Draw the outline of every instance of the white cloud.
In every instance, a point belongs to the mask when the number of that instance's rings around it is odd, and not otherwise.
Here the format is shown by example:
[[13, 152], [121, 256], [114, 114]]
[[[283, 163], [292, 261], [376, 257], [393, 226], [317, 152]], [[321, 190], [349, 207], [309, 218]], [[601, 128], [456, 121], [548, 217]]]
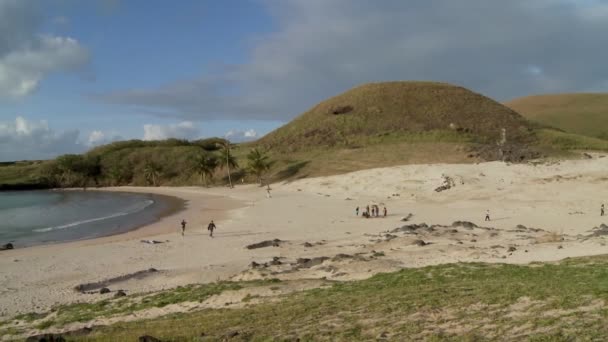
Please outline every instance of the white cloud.
[[0, 99], [16, 99], [21, 98], [35, 91], [42, 80], [52, 73], [78, 70], [89, 62], [89, 53], [79, 42], [72, 38], [43, 34], [36, 32], [42, 21], [36, 10], [37, 3], [29, 0], [0, 0]]
[[163, 125], [145, 124], [143, 128], [144, 128], [144, 135], [143, 140], [161, 140], [169, 138], [192, 139], [196, 138], [199, 133], [199, 128], [192, 122], [188, 121], [184, 121], [176, 124]]
[[19, 116], [14, 121], [0, 122], [0, 161], [9, 161], [33, 159], [49, 159], [61, 154], [70, 153], [78, 153], [83, 152], [84, 147], [78, 140], [79, 134], [79, 130], [72, 130], [61, 132], [56, 132], [50, 128], [46, 121], [29, 121], [23, 117]]
[[258, 133], [253, 129], [249, 129], [247, 130], [231, 130], [226, 133], [224, 137], [232, 142], [239, 142], [255, 140], [257, 137], [258, 139]]
[[87, 144], [90, 146], [96, 146], [104, 143], [105, 141], [105, 134], [101, 131], [95, 130], [90, 133]]
[[[499, 1], [477, 0], [391, 0], [377, 1], [355, 0], [268, 0], [263, 2], [277, 21], [277, 30], [256, 36], [246, 63], [214, 71], [213, 77], [203, 76], [194, 79], [174, 81], [156, 89], [135, 89], [116, 92], [100, 97], [106, 102], [152, 108], [185, 119], [288, 119], [302, 112], [319, 101], [361, 83], [392, 80], [430, 80], [452, 82], [501, 100], [533, 93], [560, 91], [578, 91], [593, 88], [608, 81], [605, 63], [608, 58], [607, 32], [608, 20], [595, 20], [605, 15], [607, 6], [605, 1], [543, 0], [519, 0]], [[521, 73], [530, 62], [541, 71], [539, 75]]]

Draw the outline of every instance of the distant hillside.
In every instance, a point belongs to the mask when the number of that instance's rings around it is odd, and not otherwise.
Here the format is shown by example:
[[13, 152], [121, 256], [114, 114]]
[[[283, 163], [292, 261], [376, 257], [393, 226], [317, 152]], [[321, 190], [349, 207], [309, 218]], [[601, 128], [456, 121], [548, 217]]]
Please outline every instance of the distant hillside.
[[484, 144], [494, 144], [500, 140], [501, 128], [506, 128], [508, 142], [526, 144], [534, 141], [533, 127], [519, 114], [494, 100], [461, 87], [444, 83], [424, 82], [387, 82], [366, 84], [354, 88], [320, 103], [301, 115], [291, 122], [262, 138], [258, 143], [272, 149], [282, 149], [293, 151], [322, 146], [330, 147], [363, 145], [377, 137], [386, 136], [402, 136], [406, 139], [423, 138], [431, 133], [431, 140], [444, 141], [465, 141]]
[[570, 133], [574, 133], [604, 139], [608, 139], [608, 94], [596, 93], [583, 93], [579, 94], [556, 94], [532, 96], [520, 98], [507, 102], [506, 105], [533, 121], [560, 129]]

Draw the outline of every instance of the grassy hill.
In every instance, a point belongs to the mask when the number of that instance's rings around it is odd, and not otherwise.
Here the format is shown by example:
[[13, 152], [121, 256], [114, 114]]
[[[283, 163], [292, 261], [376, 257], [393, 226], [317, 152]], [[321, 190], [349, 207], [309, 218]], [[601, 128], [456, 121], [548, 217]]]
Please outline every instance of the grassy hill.
[[493, 100], [464, 88], [444, 83], [424, 82], [385, 82], [361, 85], [318, 104], [289, 123], [262, 138], [258, 143], [268, 148], [295, 151], [319, 147], [355, 147], [375, 142], [380, 137], [390, 136], [397, 140], [437, 142], [464, 142], [493, 143], [499, 140], [502, 127], [506, 129], [510, 141], [521, 143], [531, 143], [534, 139], [532, 126], [516, 112]]
[[[275, 182], [306, 177], [330, 175], [371, 168], [420, 163], [463, 163], [493, 160], [520, 161], [547, 155], [564, 155], [573, 150], [595, 150], [608, 151], [608, 140], [561, 131], [529, 121], [513, 110], [489, 98], [461, 87], [444, 83], [426, 82], [385, 82], [361, 85], [318, 104], [289, 123], [254, 142], [236, 145], [231, 151], [242, 168], [232, 168], [234, 181], [254, 182], [256, 178], [246, 172], [247, 154], [253, 148], [258, 148], [268, 154], [273, 163], [265, 178]], [[171, 139], [160, 141], [131, 140], [113, 143], [95, 148], [84, 155], [83, 160], [70, 156], [61, 157], [54, 161], [31, 163], [24, 162], [0, 165], [0, 189], [63, 186], [79, 186], [83, 181], [67, 169], [78, 170], [86, 167], [97, 185], [202, 185], [201, 176], [196, 173], [196, 160], [203, 155], [219, 158], [217, 143], [224, 139], [212, 138], [194, 141]], [[214, 171], [212, 185], [226, 184], [226, 171], [219, 168]], [[499, 146], [504, 128], [506, 140]], [[154, 182], [150, 181], [153, 168]], [[58, 176], [49, 178], [49, 173]]]
[[608, 94], [596, 93], [580, 93], [578, 94], [559, 94], [539, 95], [520, 98], [507, 102], [506, 105], [530, 120], [557, 128], [568, 132], [597, 138], [608, 139]]

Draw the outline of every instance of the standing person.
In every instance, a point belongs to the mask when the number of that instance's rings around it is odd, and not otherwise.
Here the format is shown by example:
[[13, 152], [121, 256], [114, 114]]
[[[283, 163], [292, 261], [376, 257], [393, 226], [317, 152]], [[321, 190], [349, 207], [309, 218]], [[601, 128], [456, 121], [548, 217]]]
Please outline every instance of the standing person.
[[605, 212], [604, 204], [601, 204], [601, 216], [604, 216]]
[[387, 215], [387, 208], [385, 207], [383, 207], [383, 216], [386, 217]]
[[181, 222], [181, 235], [184, 236], [186, 225], [187, 222], [183, 219]]
[[357, 217], [359, 214], [359, 207], [357, 206], [355, 210], [356, 214]]
[[267, 198], [271, 198], [271, 195], [270, 190], [268, 187], [266, 190], [267, 194]]
[[208, 226], [208, 229], [210, 233], [209, 234], [210, 237], [213, 237], [213, 231], [217, 228], [213, 220], [212, 219]]
[[486, 210], [485, 221], [490, 221], [490, 214], [489, 210]]
[[368, 204], [366, 207], [366, 213], [368, 217], [370, 214], [370, 208]]

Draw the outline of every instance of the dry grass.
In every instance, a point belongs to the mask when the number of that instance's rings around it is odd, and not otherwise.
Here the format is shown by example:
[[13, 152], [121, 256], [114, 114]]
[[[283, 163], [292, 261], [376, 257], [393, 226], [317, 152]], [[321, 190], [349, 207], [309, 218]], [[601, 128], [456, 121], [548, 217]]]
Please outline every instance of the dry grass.
[[542, 124], [552, 126], [568, 132], [599, 138], [608, 139], [608, 94], [596, 93], [588, 93], [584, 94], [557, 94], [530, 96], [517, 99], [511, 101], [505, 104], [527, 118]]

